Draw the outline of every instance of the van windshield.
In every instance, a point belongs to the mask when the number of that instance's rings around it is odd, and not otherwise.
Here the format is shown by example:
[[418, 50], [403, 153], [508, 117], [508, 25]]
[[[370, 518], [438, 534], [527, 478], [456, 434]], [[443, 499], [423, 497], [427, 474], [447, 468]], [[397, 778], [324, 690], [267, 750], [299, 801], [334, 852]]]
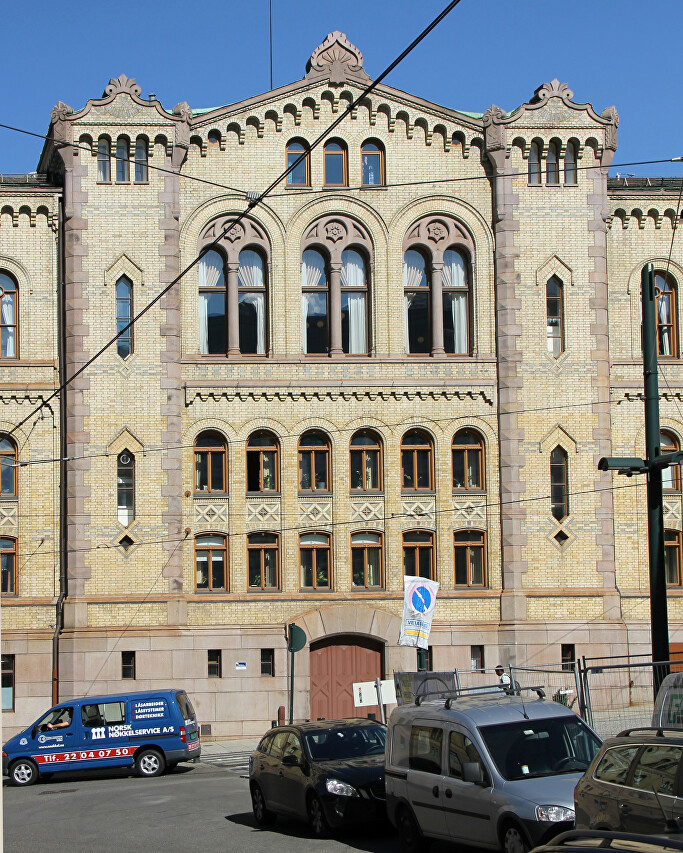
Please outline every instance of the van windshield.
[[579, 718], [555, 717], [541, 720], [523, 720], [513, 723], [480, 727], [480, 732], [501, 776], [510, 781], [535, 777], [582, 772], [587, 768], [600, 746], [600, 741]]

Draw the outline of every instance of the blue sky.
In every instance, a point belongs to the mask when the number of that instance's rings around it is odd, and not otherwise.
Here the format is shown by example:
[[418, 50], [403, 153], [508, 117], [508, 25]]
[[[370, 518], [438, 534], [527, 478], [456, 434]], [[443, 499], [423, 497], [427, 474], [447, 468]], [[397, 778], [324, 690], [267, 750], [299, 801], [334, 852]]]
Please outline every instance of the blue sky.
[[[577, 102], [590, 102], [598, 112], [614, 104], [621, 116], [614, 172], [648, 175], [682, 175], [683, 163], [621, 167], [632, 161], [654, 160], [683, 155], [683, 112], [680, 103], [678, 42], [683, 28], [683, 1], [661, 0], [645, 3], [632, 0], [564, 0], [463, 0], [385, 82], [390, 85], [457, 110], [483, 112], [493, 103], [509, 111], [530, 98], [537, 87], [555, 77], [569, 85]], [[184, 0], [150, 0], [124, 5], [101, 2], [61, 4], [32, 0], [6, 5], [4, 12], [0, 122], [39, 133], [47, 132], [50, 110], [60, 99], [78, 110], [89, 97], [100, 97], [109, 79], [123, 73], [138, 80], [144, 98], [152, 91], [167, 109], [184, 100], [194, 108], [224, 105], [269, 90], [268, 33], [268, 0], [188, 2]], [[349, 0], [339, 3], [305, 0], [273, 0], [274, 87], [302, 78], [308, 56], [330, 31], [340, 29], [362, 50], [369, 76], [377, 76], [445, 6], [448, 0]], [[42, 142], [0, 128], [0, 173], [18, 173], [35, 170]]]

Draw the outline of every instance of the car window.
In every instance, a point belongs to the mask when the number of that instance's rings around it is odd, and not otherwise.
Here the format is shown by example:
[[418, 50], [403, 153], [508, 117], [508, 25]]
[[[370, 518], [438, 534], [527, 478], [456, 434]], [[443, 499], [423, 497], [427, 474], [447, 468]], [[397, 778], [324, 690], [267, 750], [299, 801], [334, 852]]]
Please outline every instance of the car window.
[[303, 753], [300, 738], [295, 734], [291, 732], [284, 748], [283, 754], [283, 758], [287, 756], [294, 756], [299, 762], [303, 762]]
[[409, 768], [435, 774], [441, 774], [441, 761], [443, 730], [437, 727], [423, 726], [412, 726], [409, 747]]
[[595, 771], [594, 776], [597, 780], [619, 784], [625, 784], [630, 765], [637, 752], [639, 747], [635, 746], [608, 749], [604, 754]]
[[306, 746], [312, 760], [316, 761], [335, 760], [344, 760], [353, 758], [384, 754], [386, 734], [384, 726], [378, 725], [351, 725], [310, 731], [306, 731], [304, 737]]
[[463, 764], [468, 763], [476, 763], [480, 765], [485, 778], [487, 777], [485, 766], [478, 751], [471, 740], [467, 736], [460, 732], [456, 731], [452, 731], [449, 736], [449, 774], [451, 777], [463, 779]]
[[120, 724], [125, 722], [124, 708], [124, 702], [113, 702], [109, 703], [102, 703], [84, 704], [81, 708], [81, 720], [84, 727], [89, 728], [115, 724]]
[[676, 777], [681, 756], [681, 748], [664, 745], [653, 745], [645, 748], [636, 761], [633, 772], [631, 786], [651, 792], [655, 790], [659, 793], [673, 796], [677, 793], [675, 785]]
[[274, 733], [271, 733], [264, 736], [261, 740], [257, 748], [257, 751], [265, 754], [269, 753], [273, 738], [274, 738]]
[[282, 756], [285, 745], [289, 732], [286, 731], [282, 732], [277, 732], [274, 737], [270, 747], [269, 754], [275, 758], [280, 759]]
[[176, 701], [184, 720], [191, 720], [196, 721], [196, 715], [192, 704], [189, 698], [185, 692], [182, 691], [175, 694]]

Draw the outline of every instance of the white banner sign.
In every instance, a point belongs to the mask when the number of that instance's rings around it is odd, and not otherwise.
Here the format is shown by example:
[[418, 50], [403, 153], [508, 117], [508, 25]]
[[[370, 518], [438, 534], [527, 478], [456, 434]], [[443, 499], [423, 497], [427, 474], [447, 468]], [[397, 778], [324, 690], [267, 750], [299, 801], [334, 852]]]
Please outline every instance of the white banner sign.
[[404, 576], [404, 602], [403, 615], [399, 640], [399, 645], [409, 646], [427, 649], [429, 636], [439, 583], [434, 581], [412, 576]]
[[[371, 706], [379, 704], [375, 680], [367, 682], [353, 683], [353, 689], [354, 703], [355, 707]], [[396, 704], [396, 699], [395, 687], [393, 679], [380, 681], [381, 699], [383, 704]]]

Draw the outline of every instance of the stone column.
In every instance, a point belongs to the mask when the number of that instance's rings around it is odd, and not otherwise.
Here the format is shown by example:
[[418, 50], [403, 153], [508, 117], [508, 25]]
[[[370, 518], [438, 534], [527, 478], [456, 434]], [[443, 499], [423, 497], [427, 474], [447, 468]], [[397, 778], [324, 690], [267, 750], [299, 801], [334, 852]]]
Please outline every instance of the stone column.
[[235, 357], [240, 355], [239, 336], [238, 282], [239, 262], [229, 261], [227, 265], [227, 334], [228, 356]]
[[445, 356], [444, 339], [443, 306], [442, 289], [443, 261], [437, 261], [432, 263], [432, 268], [430, 286], [432, 308], [431, 315], [431, 334], [432, 338], [431, 353], [432, 356]]
[[343, 355], [342, 338], [341, 307], [341, 270], [342, 266], [341, 261], [333, 261], [330, 266], [330, 295], [329, 299], [330, 347], [330, 356], [338, 356]]

